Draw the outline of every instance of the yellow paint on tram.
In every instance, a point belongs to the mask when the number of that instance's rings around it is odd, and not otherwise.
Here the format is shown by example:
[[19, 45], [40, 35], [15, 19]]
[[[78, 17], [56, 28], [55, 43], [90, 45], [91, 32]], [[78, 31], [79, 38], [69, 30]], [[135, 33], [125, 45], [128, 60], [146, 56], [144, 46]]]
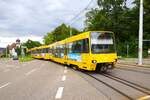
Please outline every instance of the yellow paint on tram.
[[65, 39], [61, 41], [56, 42], [52, 44], [44, 46], [33, 48], [27, 51], [31, 53], [32, 57], [41, 59], [47, 59], [64, 64], [71, 65], [78, 67], [80, 69], [82, 69], [92, 71], [96, 70], [105, 71], [108, 69], [110, 69], [114, 68], [114, 66], [117, 60], [117, 55], [115, 47], [115, 42], [114, 33], [109, 31], [88, 31]]

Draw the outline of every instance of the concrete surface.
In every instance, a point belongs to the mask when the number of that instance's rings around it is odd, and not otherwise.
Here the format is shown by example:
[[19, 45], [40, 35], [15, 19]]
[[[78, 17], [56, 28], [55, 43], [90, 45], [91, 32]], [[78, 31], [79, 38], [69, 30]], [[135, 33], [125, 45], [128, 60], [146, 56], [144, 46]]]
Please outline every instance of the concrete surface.
[[128, 65], [132, 66], [130, 65], [137, 66], [146, 67], [150, 67], [150, 58], [147, 58], [143, 59], [143, 64], [142, 65], [138, 65], [138, 59], [136, 58], [122, 58], [124, 59], [119, 59], [117, 63], [120, 64]]

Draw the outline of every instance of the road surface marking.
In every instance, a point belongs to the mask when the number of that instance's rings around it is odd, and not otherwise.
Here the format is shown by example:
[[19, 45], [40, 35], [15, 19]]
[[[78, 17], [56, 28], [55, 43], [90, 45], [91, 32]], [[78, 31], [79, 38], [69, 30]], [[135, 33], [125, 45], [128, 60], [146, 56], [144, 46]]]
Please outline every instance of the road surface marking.
[[63, 74], [62, 81], [65, 81], [66, 80], [66, 76], [64, 75]]
[[65, 68], [66, 69], [67, 69], [66, 65]]
[[12, 83], [9, 82], [1, 86], [0, 87], [1, 88], [3, 88], [9, 85], [10, 84]]
[[142, 97], [136, 100], [146, 100], [150, 99], [150, 95], [148, 95], [143, 97]]
[[55, 99], [60, 99], [62, 96], [63, 91], [64, 87], [59, 87], [56, 94]]
[[34, 69], [30, 71], [25, 74], [26, 75], [28, 76], [29, 75], [38, 69]]
[[64, 70], [64, 73], [67, 73], [68, 71], [69, 70]]

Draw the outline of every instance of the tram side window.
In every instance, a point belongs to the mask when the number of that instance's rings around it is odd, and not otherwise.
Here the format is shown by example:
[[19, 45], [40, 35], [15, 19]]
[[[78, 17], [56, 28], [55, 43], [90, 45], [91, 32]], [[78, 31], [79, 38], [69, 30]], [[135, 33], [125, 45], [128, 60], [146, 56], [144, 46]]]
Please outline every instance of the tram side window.
[[89, 53], [89, 40], [88, 39], [85, 39], [81, 40], [75, 41], [71, 43], [70, 42], [68, 46], [69, 50], [68, 48], [70, 54], [71, 53]]
[[35, 51], [34, 49], [33, 54], [36, 54], [36, 50]]
[[56, 48], [55, 57], [62, 58], [63, 58], [64, 54], [64, 46], [63, 45], [60, 45], [56, 46]]
[[72, 49], [72, 53], [82, 53], [82, 40], [77, 41], [73, 42]]
[[88, 38], [86, 39], [81, 40], [83, 41], [82, 52], [83, 53], [89, 53], [89, 39]]
[[35, 54], [35, 50], [34, 51], [33, 49], [32, 54]]
[[56, 48], [52, 47], [52, 54], [55, 55], [55, 49]]
[[49, 48], [46, 48], [45, 52], [46, 51], [47, 54], [49, 52]]
[[57, 51], [56, 53], [56, 47], [53, 47], [53, 54], [56, 58], [57, 54], [56, 55]]
[[35, 50], [35, 54], [39, 53], [38, 52], [38, 50]]
[[35, 54], [35, 50], [34, 51], [33, 49], [32, 54]]
[[45, 53], [45, 50], [43, 49], [41, 49], [41, 53]]
[[36, 53], [34, 49], [33, 52], [34, 55]]
[[52, 55], [53, 49], [51, 46], [49, 53], [51, 53]]
[[60, 58], [63, 58], [65, 54], [65, 45], [60, 45]]
[[48, 53], [48, 48], [44, 48], [43, 50], [42, 48], [42, 53]]
[[50, 47], [48, 50], [48, 53], [52, 53], [52, 51]]
[[41, 53], [42, 52], [40, 48], [38, 51], [37, 49], [37, 53]]
[[41, 50], [43, 52], [41, 53], [46, 53], [45, 48]]
[[59, 48], [60, 47], [56, 46], [55, 57], [59, 57]]

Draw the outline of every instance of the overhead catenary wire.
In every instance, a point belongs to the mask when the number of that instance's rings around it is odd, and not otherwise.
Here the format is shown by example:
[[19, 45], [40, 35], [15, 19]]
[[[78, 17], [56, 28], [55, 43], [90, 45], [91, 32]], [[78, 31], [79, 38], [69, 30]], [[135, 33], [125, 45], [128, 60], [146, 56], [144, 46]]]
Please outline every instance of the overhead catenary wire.
[[78, 13], [70, 20], [69, 20], [68, 24], [71, 25], [74, 23], [74, 19], [75, 20], [83, 13], [85, 12], [83, 11], [86, 11], [92, 3], [94, 0], [90, 0], [90, 1], [84, 9], [83, 9]]

